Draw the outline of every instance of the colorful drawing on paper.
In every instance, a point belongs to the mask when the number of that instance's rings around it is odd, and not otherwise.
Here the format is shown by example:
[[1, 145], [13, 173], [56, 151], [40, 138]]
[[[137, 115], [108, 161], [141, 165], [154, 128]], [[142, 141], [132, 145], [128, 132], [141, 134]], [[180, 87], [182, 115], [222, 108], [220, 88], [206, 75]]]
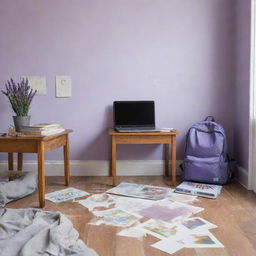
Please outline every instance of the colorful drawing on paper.
[[167, 198], [172, 201], [184, 203], [191, 203], [195, 201], [196, 199], [197, 201], [197, 196], [182, 194], [175, 193], [171, 192], [173, 193], [169, 193]]
[[183, 225], [192, 230], [202, 226], [206, 224], [201, 220], [199, 219], [193, 219], [191, 220], [190, 220], [182, 222]]
[[146, 232], [160, 239], [167, 237], [174, 236], [177, 234], [178, 230], [176, 225], [172, 226], [168, 223], [162, 221], [156, 220], [151, 219], [151, 220], [144, 222], [141, 226], [141, 228], [146, 230]]
[[141, 217], [141, 216], [129, 213], [120, 209], [114, 208], [112, 209], [101, 211], [94, 211], [93, 213], [97, 216], [103, 218], [95, 222], [90, 224], [93, 224], [98, 225], [102, 224], [116, 226], [124, 227], [128, 227], [137, 222]]
[[189, 234], [187, 236], [180, 240], [184, 245], [185, 247], [190, 248], [219, 248], [224, 247], [217, 239], [217, 238], [213, 236], [210, 232], [206, 230], [204, 232], [202, 229], [202, 231]]
[[94, 208], [99, 207], [105, 207], [105, 208], [110, 206], [110, 205], [115, 203], [115, 202], [112, 196], [104, 193], [100, 194], [96, 194], [89, 197], [83, 200], [80, 200], [79, 203], [90, 210], [91, 212]]
[[176, 202], [169, 203], [171, 202], [165, 199], [158, 202], [151, 206], [152, 207], [145, 208], [138, 212], [141, 215], [150, 218], [170, 222], [180, 221], [181, 220], [189, 217], [193, 214], [197, 213], [203, 210], [203, 208], [197, 207], [182, 203]]
[[46, 194], [44, 198], [55, 203], [65, 202], [66, 201], [75, 199], [80, 198], [84, 196], [90, 195], [89, 194], [88, 192], [77, 189], [70, 187], [69, 188], [61, 190]]
[[207, 235], [194, 235], [195, 240], [194, 243], [197, 244], [214, 244], [214, 241]]
[[139, 214], [149, 218], [151, 218], [166, 221], [173, 221], [179, 217], [187, 217], [191, 215], [191, 213], [188, 209], [184, 207], [180, 207], [175, 209], [171, 209], [167, 206], [160, 206], [156, 205], [148, 208], [144, 209], [139, 212]]
[[164, 237], [168, 237], [176, 234], [177, 232], [177, 230], [175, 226], [168, 229], [167, 227], [167, 229], [162, 227], [147, 227], [147, 226], [143, 228], [147, 229], [148, 229], [148, 230], [163, 236]]
[[144, 186], [141, 190], [137, 196], [140, 197], [155, 200], [159, 200], [165, 198], [167, 194], [168, 190], [168, 189], [160, 187], [150, 186]]
[[182, 222], [181, 224], [185, 227], [191, 230], [202, 229], [202, 228], [206, 229], [210, 229], [218, 227], [217, 226], [205, 220], [200, 217], [192, 217], [194, 218], [190, 218], [183, 221]]

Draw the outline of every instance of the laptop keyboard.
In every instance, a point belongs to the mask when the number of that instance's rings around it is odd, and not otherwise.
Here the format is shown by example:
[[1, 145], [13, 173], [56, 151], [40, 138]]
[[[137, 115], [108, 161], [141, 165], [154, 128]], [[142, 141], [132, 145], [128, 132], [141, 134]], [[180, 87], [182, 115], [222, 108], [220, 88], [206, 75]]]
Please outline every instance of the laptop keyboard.
[[117, 128], [116, 130], [119, 132], [132, 132], [130, 133], [135, 132], [133, 133], [140, 132], [160, 132], [160, 130], [158, 129], [123, 129]]

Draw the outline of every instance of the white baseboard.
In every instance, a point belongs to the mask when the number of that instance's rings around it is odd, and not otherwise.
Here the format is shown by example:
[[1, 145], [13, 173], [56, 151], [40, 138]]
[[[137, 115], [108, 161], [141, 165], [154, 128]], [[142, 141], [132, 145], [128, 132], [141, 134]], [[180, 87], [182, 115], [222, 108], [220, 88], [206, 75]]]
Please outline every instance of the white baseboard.
[[[164, 174], [164, 161], [160, 160], [117, 160], [117, 175], [122, 176], [155, 176]], [[78, 160], [72, 160], [70, 162], [71, 176], [109, 176], [109, 161], [85, 160], [86, 161]], [[45, 161], [45, 168], [46, 176], [64, 176], [63, 161]], [[23, 165], [23, 169], [29, 171], [33, 171], [37, 170], [37, 161], [24, 161]], [[0, 171], [7, 170], [7, 161], [0, 161]], [[180, 171], [179, 164], [183, 161], [177, 160], [177, 175], [180, 175]], [[17, 169], [16, 164], [14, 164], [14, 169]]]
[[243, 186], [247, 189], [248, 189], [248, 171], [244, 168], [238, 165], [237, 168], [236, 176], [235, 176], [237, 181]]
[[[160, 160], [117, 160], [117, 175], [122, 176], [156, 176], [163, 175], [165, 166], [164, 161]], [[109, 161], [105, 160], [71, 160], [70, 162], [71, 176], [109, 176]], [[63, 161], [45, 161], [45, 171], [47, 176], [64, 176]], [[248, 174], [247, 170], [240, 166], [237, 166], [236, 179], [241, 185], [248, 189]], [[23, 169], [29, 171], [33, 171], [37, 170], [37, 161], [24, 161], [23, 165]], [[0, 161], [0, 171], [7, 170], [7, 161]], [[177, 172], [177, 176], [181, 174], [179, 166], [182, 162], [182, 160], [177, 160], [177, 164], [176, 168]], [[14, 169], [18, 169], [15, 163], [14, 164]]]

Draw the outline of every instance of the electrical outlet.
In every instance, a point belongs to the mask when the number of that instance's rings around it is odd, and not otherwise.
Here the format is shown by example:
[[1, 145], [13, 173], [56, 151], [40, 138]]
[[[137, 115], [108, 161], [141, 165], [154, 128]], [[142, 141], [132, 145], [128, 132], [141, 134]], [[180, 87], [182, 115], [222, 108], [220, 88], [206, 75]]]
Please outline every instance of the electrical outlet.
[[72, 85], [71, 78], [70, 76], [56, 76], [56, 97], [69, 97], [73, 96], [71, 94]]

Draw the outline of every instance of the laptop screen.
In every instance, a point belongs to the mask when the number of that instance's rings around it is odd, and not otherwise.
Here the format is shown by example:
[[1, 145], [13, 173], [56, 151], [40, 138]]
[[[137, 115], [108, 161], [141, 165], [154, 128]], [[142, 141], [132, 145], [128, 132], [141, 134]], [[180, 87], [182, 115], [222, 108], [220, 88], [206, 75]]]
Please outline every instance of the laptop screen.
[[113, 103], [114, 117], [114, 123], [115, 127], [131, 127], [135, 126], [140, 127], [155, 127], [155, 114], [154, 101], [116, 101]]

